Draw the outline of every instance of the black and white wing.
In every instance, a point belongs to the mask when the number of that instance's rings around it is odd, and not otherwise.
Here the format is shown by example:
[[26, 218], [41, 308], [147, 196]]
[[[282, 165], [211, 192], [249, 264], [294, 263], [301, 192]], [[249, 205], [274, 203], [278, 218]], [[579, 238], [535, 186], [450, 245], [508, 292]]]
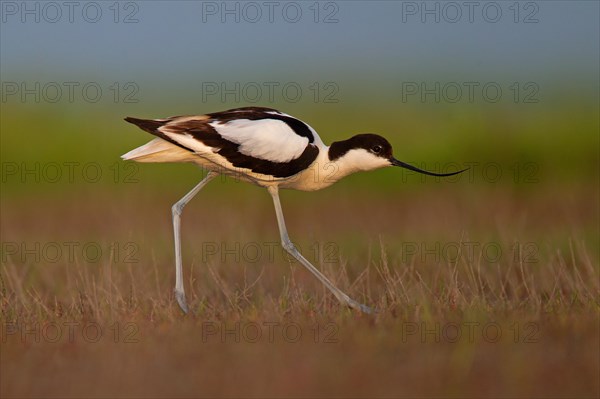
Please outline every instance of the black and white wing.
[[199, 116], [181, 116], [157, 120], [141, 120], [127, 117], [126, 120], [167, 141], [226, 168], [242, 168], [256, 173], [278, 177], [289, 177], [307, 168], [317, 157], [321, 140], [312, 128], [300, 120], [270, 108], [245, 107]]

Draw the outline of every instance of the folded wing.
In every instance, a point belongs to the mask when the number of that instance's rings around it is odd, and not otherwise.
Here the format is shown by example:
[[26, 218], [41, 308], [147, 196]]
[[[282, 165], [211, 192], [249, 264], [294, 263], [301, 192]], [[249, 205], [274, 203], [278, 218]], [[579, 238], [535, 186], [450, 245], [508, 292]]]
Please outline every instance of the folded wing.
[[[170, 143], [197, 156], [203, 157], [224, 167], [244, 168], [256, 173], [267, 174], [277, 177], [287, 177], [297, 173], [311, 164], [318, 155], [319, 150], [315, 144], [315, 138], [320, 142], [314, 130], [299, 120], [275, 110], [266, 108], [249, 107], [230, 110], [212, 114], [195, 116], [181, 116], [156, 120], [144, 120], [128, 118], [126, 120]], [[153, 148], [160, 148], [154, 144]]]

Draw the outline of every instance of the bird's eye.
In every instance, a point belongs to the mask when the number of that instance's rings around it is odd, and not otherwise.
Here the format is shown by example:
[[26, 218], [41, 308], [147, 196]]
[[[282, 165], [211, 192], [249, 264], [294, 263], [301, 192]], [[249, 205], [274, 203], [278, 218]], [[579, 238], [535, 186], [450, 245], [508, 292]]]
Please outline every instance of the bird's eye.
[[373, 153], [378, 154], [383, 150], [381, 149], [383, 149], [381, 145], [377, 145], [373, 146], [371, 150], [372, 150]]

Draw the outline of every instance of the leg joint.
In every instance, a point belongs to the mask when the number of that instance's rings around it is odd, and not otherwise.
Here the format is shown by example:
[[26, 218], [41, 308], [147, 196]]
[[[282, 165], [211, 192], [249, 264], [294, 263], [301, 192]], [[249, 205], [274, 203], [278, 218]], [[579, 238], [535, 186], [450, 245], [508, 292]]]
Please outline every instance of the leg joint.
[[286, 251], [291, 253], [292, 252], [296, 251], [296, 249], [293, 243], [288, 239], [283, 239], [281, 245], [282, 243], [282, 246]]
[[181, 215], [183, 208], [183, 203], [182, 205], [179, 201], [172, 206], [172, 211], [173, 215]]

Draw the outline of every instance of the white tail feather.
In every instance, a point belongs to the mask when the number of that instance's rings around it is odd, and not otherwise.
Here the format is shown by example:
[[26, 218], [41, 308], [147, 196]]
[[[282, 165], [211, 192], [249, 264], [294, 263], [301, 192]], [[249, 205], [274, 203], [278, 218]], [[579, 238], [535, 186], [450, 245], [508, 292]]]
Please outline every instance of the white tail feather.
[[193, 161], [194, 159], [193, 153], [166, 141], [160, 138], [156, 138], [144, 145], [134, 149], [121, 156], [122, 159], [127, 160], [133, 160], [139, 162], [186, 162]]

